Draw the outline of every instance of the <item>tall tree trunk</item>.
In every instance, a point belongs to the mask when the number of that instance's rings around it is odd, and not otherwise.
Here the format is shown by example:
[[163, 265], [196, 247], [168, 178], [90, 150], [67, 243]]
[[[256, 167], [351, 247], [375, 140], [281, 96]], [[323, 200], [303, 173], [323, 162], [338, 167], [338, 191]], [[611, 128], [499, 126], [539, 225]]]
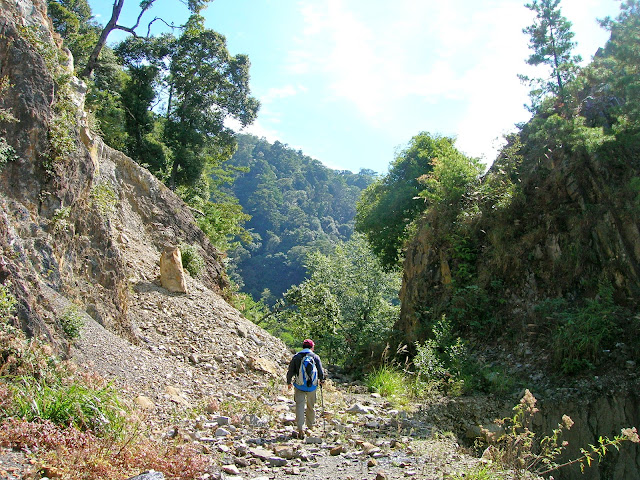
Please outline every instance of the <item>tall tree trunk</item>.
[[96, 45], [93, 50], [85, 67], [80, 74], [80, 78], [87, 78], [90, 76], [97, 65], [97, 60], [101, 51], [104, 46], [111, 31], [116, 29], [118, 20], [125, 0], [114, 0], [114, 3], [111, 18], [103, 30]]
[[175, 191], [176, 187], [177, 174], [178, 164], [178, 160], [174, 158], [173, 160], [169, 182], [169, 187], [171, 191]]

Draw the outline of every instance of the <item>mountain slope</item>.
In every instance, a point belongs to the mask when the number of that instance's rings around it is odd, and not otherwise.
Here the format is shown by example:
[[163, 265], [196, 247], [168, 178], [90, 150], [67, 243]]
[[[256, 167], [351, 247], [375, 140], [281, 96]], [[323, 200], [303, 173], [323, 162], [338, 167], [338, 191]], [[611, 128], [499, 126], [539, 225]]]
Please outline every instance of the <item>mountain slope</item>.
[[280, 297], [291, 285], [301, 283], [305, 274], [304, 261], [307, 252], [317, 249], [325, 253], [338, 241], [348, 240], [353, 232], [356, 202], [362, 190], [373, 181], [375, 172], [364, 170], [356, 174], [346, 171], [337, 171], [327, 168], [319, 162], [279, 142], [272, 143], [250, 135], [238, 135], [238, 149], [230, 161], [229, 165], [249, 170], [240, 174], [230, 188], [233, 194], [239, 201], [244, 211], [252, 216], [246, 227], [252, 232], [253, 242], [237, 249], [232, 253], [246, 292], [251, 293], [256, 300], [260, 298], [267, 287], [271, 294], [267, 302]]

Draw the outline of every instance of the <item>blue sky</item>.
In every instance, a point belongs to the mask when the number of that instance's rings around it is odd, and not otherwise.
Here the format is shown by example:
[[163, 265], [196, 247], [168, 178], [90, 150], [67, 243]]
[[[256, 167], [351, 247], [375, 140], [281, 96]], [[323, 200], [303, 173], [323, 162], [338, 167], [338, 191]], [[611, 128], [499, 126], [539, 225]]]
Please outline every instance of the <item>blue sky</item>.
[[[271, 141], [279, 140], [332, 167], [356, 172], [365, 167], [384, 174], [398, 150], [403, 148], [412, 137], [422, 131], [456, 137], [456, 147], [468, 155], [482, 158], [487, 165], [492, 162], [503, 135], [514, 129], [514, 123], [528, 120], [529, 114], [523, 106], [528, 100], [528, 88], [520, 84], [517, 73], [538, 75], [524, 62], [529, 54], [527, 37], [521, 30], [533, 22], [533, 13], [524, 6], [525, 0], [298, 0], [214, 0], [204, 12], [208, 27], [226, 35], [229, 52], [247, 54], [251, 62], [251, 91], [262, 103], [258, 119], [247, 131]], [[608, 33], [597, 25], [596, 19], [619, 14], [619, 0], [561, 0], [562, 13], [573, 23], [577, 52], [587, 62], [608, 37]], [[177, 0], [158, 0], [146, 18], [161, 17], [179, 24], [186, 19], [186, 7]], [[89, 0], [96, 18], [103, 25], [111, 15], [112, 0]], [[139, 0], [127, 0], [119, 24], [132, 27], [137, 15]]]

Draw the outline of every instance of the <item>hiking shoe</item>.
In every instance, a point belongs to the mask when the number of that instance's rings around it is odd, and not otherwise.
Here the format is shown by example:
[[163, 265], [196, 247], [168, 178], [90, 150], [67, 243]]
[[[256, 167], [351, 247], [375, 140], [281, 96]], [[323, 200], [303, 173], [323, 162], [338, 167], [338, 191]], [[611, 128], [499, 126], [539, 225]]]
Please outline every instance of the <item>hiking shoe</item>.
[[300, 430], [298, 431], [294, 431], [292, 435], [295, 438], [300, 439], [304, 439], [305, 435], [304, 431]]

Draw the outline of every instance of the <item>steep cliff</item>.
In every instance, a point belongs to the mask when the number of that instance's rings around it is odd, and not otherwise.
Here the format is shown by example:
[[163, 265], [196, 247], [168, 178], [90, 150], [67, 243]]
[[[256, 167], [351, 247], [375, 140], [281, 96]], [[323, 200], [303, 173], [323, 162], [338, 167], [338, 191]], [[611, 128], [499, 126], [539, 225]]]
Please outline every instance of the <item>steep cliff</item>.
[[[508, 200], [501, 203], [475, 198], [453, 216], [428, 214], [407, 250], [401, 295], [402, 311], [399, 327], [408, 343], [427, 337], [435, 315], [446, 314], [455, 317], [459, 332], [474, 335], [489, 333], [491, 338], [503, 340], [505, 332], [510, 338], [506, 344], [542, 340], [538, 354], [544, 355], [545, 343], [559, 322], [552, 320], [553, 301], [561, 302], [565, 309], [584, 307], [590, 300], [601, 301], [607, 293], [623, 324], [615, 342], [631, 341], [638, 332], [638, 323], [633, 314], [637, 308], [640, 289], [640, 235], [637, 196], [630, 186], [640, 173], [640, 159], [636, 149], [620, 147], [620, 143], [613, 140], [590, 152], [578, 145], [552, 146], [541, 156], [526, 140], [528, 133], [525, 128], [517, 169], [510, 172], [516, 186]], [[503, 182], [508, 177], [503, 156], [485, 175], [482, 183]], [[612, 345], [602, 343], [603, 350]]]
[[[453, 327], [453, 334], [464, 340], [474, 371], [464, 379], [474, 378], [474, 388], [501, 389], [531, 388], [542, 403], [545, 415], [535, 427], [537, 433], [550, 433], [565, 412], [577, 422], [568, 438], [571, 446], [565, 460], [581, 455], [578, 448], [597, 443], [599, 437], [619, 434], [621, 428], [638, 425], [637, 393], [639, 386], [637, 337], [640, 333], [639, 301], [640, 297], [640, 215], [637, 183], [640, 176], [640, 146], [637, 128], [611, 130], [588, 126], [590, 119], [570, 114], [555, 105], [548, 111], [536, 115], [510, 142], [481, 181], [470, 186], [465, 198], [458, 204], [428, 209], [406, 251], [401, 297], [402, 311], [397, 327], [401, 341], [410, 347], [433, 336], [443, 315]], [[601, 466], [590, 470], [584, 478], [609, 479], [637, 478], [640, 470], [640, 450], [633, 445], [622, 454], [610, 456]], [[555, 478], [578, 478], [578, 470], [554, 473]]]
[[20, 301], [18, 314], [24, 330], [33, 335], [48, 337], [51, 341], [64, 342], [59, 323], [41, 290], [48, 287], [72, 300], [102, 325], [135, 340], [135, 320], [128, 311], [134, 287], [141, 282], [153, 282], [159, 272], [157, 262], [164, 247], [183, 242], [196, 245], [206, 265], [198, 281], [218, 295], [228, 286], [220, 253], [210, 243], [183, 202], [149, 173], [122, 154], [109, 148], [88, 128], [83, 106], [84, 85], [72, 76], [72, 58], [52, 32], [44, 0], [1, 1], [0, 38], [0, 78], [8, 79], [8, 88], [0, 94], [0, 108], [15, 118], [0, 123], [0, 134], [14, 151], [3, 154], [0, 175], [0, 281], [11, 284], [11, 288]]

